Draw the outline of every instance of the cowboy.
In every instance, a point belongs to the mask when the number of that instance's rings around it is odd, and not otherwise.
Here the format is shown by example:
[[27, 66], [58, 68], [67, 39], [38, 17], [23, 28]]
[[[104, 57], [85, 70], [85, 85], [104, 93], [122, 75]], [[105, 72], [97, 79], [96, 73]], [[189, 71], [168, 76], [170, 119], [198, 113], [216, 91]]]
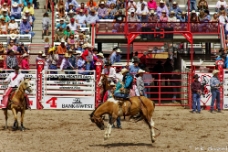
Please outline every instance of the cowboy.
[[[7, 108], [9, 97], [10, 93], [12, 92], [13, 88], [17, 88], [19, 85], [22, 80], [23, 82], [24, 76], [24, 74], [20, 73], [19, 72], [20, 67], [17, 65], [13, 67], [14, 71], [15, 72], [10, 73], [8, 77], [4, 80], [5, 84], [6, 82], [10, 82], [9, 83], [7, 90], [4, 93], [2, 103], [2, 109]], [[24, 97], [25, 96], [26, 103], [27, 105], [27, 109], [30, 109], [30, 105], [29, 100], [27, 95], [25, 93]]]
[[137, 76], [136, 82], [138, 91], [139, 91], [140, 96], [144, 96], [147, 97], [144, 84], [143, 79], [143, 74], [146, 72], [143, 70], [139, 69], [139, 70], [136, 76]]
[[112, 82], [115, 81], [116, 76], [116, 72], [114, 68], [110, 66], [112, 66], [113, 65], [109, 62], [106, 62], [105, 65], [105, 67], [102, 71], [100, 80], [98, 84], [100, 87], [102, 84], [102, 80], [104, 75], [106, 75], [108, 78], [109, 83], [111, 80]]
[[215, 112], [213, 112], [214, 110], [214, 104], [216, 98], [216, 106], [218, 110], [218, 112], [221, 112], [220, 105], [220, 88], [222, 85], [222, 84], [219, 79], [218, 76], [219, 71], [217, 70], [215, 70], [212, 72], [213, 76], [210, 81], [211, 90], [212, 94], [212, 98], [210, 112], [213, 113]]
[[134, 75], [136, 75], [138, 72], [140, 68], [139, 67], [139, 59], [134, 59], [133, 61], [133, 65], [130, 65], [129, 68], [129, 72]]
[[129, 73], [128, 69], [125, 68], [121, 70], [121, 72], [123, 76], [123, 86], [122, 88], [118, 87], [116, 87], [116, 89], [114, 93], [114, 97], [121, 98], [125, 99], [126, 98], [129, 96], [130, 90], [132, 87], [133, 80], [133, 76]]
[[202, 92], [201, 89], [201, 84], [198, 79], [199, 79], [199, 77], [196, 73], [196, 75], [194, 75], [193, 80], [194, 78], [194, 83], [193, 81], [191, 85], [192, 95], [193, 104], [192, 106], [193, 110], [190, 112], [195, 113], [196, 111], [196, 105], [197, 107], [197, 113], [200, 113], [201, 109], [200, 108], [200, 97]]

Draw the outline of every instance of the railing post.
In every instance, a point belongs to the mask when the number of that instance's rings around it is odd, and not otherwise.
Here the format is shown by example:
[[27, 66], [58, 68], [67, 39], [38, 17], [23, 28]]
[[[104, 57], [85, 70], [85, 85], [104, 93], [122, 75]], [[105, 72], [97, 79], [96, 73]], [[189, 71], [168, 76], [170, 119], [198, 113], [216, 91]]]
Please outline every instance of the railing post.
[[161, 73], [158, 73], [158, 104], [161, 105]]
[[103, 66], [101, 62], [96, 62], [96, 73], [95, 71], [96, 76], [94, 77], [96, 77], [95, 88], [96, 92], [95, 90], [95, 106], [96, 108], [99, 104], [99, 101], [103, 100], [102, 99], [101, 95], [100, 94], [100, 87], [98, 85], [101, 75], [102, 66]]
[[40, 60], [36, 62], [37, 66], [37, 91], [36, 95], [37, 99], [37, 108], [38, 110], [43, 109], [43, 107], [41, 103], [43, 96], [43, 90], [44, 92], [43, 87], [44, 87], [43, 84], [44, 86], [43, 81], [44, 76], [43, 72], [44, 68], [44, 63], [45, 65], [44, 61]]
[[52, 3], [52, 46], [54, 46], [54, 38], [55, 40], [54, 36], [55, 28], [55, 23], [54, 25], [55, 21], [55, 12], [54, 8], [55, 10], [54, 5], [54, 0], [52, 0], [51, 5]]

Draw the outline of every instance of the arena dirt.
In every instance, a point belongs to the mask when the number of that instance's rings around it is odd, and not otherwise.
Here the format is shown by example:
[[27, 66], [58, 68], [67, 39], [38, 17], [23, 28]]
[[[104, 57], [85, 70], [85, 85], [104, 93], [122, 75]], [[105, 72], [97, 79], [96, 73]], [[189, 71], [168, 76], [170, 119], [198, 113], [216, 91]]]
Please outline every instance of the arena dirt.
[[[135, 123], [128, 121], [122, 121], [123, 130], [113, 128], [110, 140], [104, 141], [103, 137], [105, 132], [100, 130], [89, 120], [89, 115], [90, 111], [74, 111], [38, 110], [26, 111], [24, 126], [30, 129], [23, 132], [19, 131], [4, 130], [0, 130], [0, 151], [3, 152], [185, 152], [208, 151], [228, 151], [228, 132], [227, 111], [225, 111], [221, 114], [218, 113], [212, 114], [207, 111], [204, 111], [200, 114], [191, 114], [188, 110], [181, 107], [157, 107], [153, 117], [155, 122], [155, 126], [161, 131], [161, 135], [157, 139], [155, 143], [151, 144], [149, 132], [148, 128], [144, 122]], [[11, 127], [13, 123], [13, 115], [10, 113], [9, 124]], [[1, 127], [4, 123], [4, 118], [3, 113], [0, 116]]]

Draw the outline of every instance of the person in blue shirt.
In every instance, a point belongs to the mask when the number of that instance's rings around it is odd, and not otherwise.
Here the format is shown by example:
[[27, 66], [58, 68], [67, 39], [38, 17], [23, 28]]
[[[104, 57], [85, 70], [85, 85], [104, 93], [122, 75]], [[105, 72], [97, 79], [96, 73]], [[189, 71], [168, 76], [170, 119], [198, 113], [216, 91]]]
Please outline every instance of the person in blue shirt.
[[139, 60], [138, 59], [134, 59], [133, 62], [134, 64], [129, 66], [129, 72], [133, 75], [135, 76], [138, 72], [140, 68], [139, 65]]
[[213, 74], [213, 76], [210, 80], [210, 86], [211, 88], [212, 98], [210, 112], [213, 113], [214, 111], [214, 104], [216, 98], [216, 106], [218, 110], [218, 112], [221, 112], [220, 105], [220, 88], [222, 85], [222, 84], [218, 78], [218, 74], [219, 72], [218, 70], [214, 70], [212, 74]]
[[60, 21], [61, 22], [56, 25], [57, 28], [61, 27], [60, 26], [64, 29], [66, 29], [67, 24], [65, 23], [63, 18], [61, 18]]
[[128, 98], [130, 91], [131, 87], [132, 89], [133, 80], [133, 76], [130, 74], [128, 69], [125, 68], [121, 70], [121, 72], [123, 76], [123, 84], [119, 83], [119, 85], [116, 85], [116, 90], [114, 92], [114, 97], [121, 98], [125, 99]]
[[115, 50], [114, 50], [110, 57], [110, 60], [113, 65], [115, 62], [120, 62], [121, 58], [120, 52], [121, 54], [122, 51], [118, 48]]
[[174, 1], [172, 4], [172, 8], [171, 6], [169, 12], [174, 11], [175, 13], [175, 15], [178, 19], [178, 15], [179, 17], [181, 13], [182, 12], [180, 8], [177, 4], [178, 3]]
[[28, 1], [31, 5], [33, 2], [33, 0], [23, 0], [22, 2], [24, 7], [26, 7], [28, 5]]

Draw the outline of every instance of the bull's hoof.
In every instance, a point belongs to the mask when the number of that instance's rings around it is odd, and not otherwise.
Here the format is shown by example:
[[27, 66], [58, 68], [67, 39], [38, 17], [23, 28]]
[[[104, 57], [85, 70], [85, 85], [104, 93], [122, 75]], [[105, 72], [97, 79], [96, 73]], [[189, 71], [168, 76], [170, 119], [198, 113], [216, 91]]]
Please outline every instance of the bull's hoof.
[[156, 142], [155, 141], [155, 139], [152, 139], [152, 143]]
[[25, 128], [24, 127], [20, 127], [21, 132], [22, 131], [25, 131]]
[[12, 127], [12, 131], [17, 131], [18, 129], [18, 127]]

